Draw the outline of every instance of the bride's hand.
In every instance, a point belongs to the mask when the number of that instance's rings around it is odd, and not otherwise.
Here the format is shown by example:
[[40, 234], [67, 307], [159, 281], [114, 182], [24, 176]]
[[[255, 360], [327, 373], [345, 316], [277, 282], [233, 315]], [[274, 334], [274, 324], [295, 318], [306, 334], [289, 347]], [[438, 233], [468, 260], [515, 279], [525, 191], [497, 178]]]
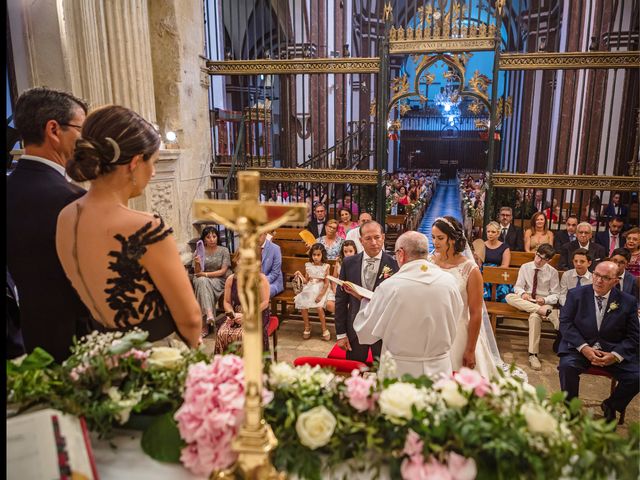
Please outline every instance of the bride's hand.
[[474, 369], [476, 365], [475, 352], [474, 350], [472, 351], [465, 350], [464, 354], [463, 355], [462, 363], [463, 367], [468, 367], [466, 368]]

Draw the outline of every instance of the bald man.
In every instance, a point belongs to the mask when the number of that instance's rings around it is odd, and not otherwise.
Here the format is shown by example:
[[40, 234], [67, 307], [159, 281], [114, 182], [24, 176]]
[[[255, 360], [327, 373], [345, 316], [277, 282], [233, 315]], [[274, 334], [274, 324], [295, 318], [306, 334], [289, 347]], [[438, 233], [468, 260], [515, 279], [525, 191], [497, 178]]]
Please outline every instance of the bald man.
[[[463, 302], [453, 276], [427, 261], [429, 245], [426, 235], [410, 230], [396, 240], [395, 253], [400, 270], [377, 288], [371, 300], [362, 299], [361, 308], [354, 321], [354, 329], [361, 344], [371, 344], [382, 339], [382, 351], [389, 353], [396, 363], [398, 377], [406, 373], [417, 377], [424, 374], [432, 376], [452, 373], [451, 348], [456, 332], [456, 321], [463, 313]], [[346, 291], [359, 298], [347, 285]]]

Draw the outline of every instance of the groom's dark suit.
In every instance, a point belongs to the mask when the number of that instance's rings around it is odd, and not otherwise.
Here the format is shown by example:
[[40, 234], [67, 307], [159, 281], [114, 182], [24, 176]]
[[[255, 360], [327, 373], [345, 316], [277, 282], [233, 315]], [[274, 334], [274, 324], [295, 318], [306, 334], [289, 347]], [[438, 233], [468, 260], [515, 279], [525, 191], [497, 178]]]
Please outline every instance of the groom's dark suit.
[[55, 241], [57, 218], [61, 209], [84, 194], [85, 190], [68, 182], [61, 174], [48, 165], [28, 159], [20, 159], [14, 171], [7, 179], [7, 260], [8, 268], [18, 290], [21, 325], [26, 351], [30, 352], [37, 346], [46, 349], [59, 363], [69, 356], [73, 336], [85, 335], [88, 331], [88, 312], [67, 278], [57, 256]]
[[[336, 305], [335, 318], [336, 334], [346, 334], [352, 350], [346, 352], [347, 359], [365, 362], [368, 355], [369, 345], [360, 345], [357, 334], [353, 328], [353, 322], [360, 308], [360, 301], [351, 295], [344, 292], [340, 286], [336, 291]], [[340, 279], [362, 286], [362, 265], [364, 252], [345, 258], [340, 273]], [[383, 270], [386, 265], [395, 273], [399, 269], [396, 261], [383, 250], [376, 278], [374, 289], [384, 280]], [[373, 358], [379, 357], [381, 352], [382, 340], [371, 346]]]
[[622, 363], [615, 363], [603, 368], [611, 373], [619, 383], [612, 396], [607, 401], [609, 407], [620, 412], [625, 409], [628, 404], [639, 391], [640, 373], [638, 350], [639, 334], [639, 324], [637, 315], [635, 298], [614, 288], [610, 292], [607, 305], [603, 307], [604, 314], [599, 331], [597, 327], [596, 315], [595, 294], [592, 284], [569, 290], [566, 302], [560, 313], [560, 330], [562, 337], [558, 351], [560, 357], [559, 370], [561, 388], [568, 393], [568, 399], [578, 396], [579, 384], [579, 375], [592, 365], [583, 354], [577, 351], [577, 347], [587, 343], [590, 347], [599, 342], [602, 351], [615, 352], [623, 358]]

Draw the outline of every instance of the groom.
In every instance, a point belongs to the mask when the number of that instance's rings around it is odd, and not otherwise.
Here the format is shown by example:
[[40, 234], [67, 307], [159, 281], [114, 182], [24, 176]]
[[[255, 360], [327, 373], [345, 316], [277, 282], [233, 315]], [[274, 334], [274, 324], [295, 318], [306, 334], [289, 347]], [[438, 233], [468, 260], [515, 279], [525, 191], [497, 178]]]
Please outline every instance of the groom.
[[617, 265], [609, 261], [604, 261], [597, 265], [593, 273], [593, 284], [574, 288], [568, 292], [567, 299], [560, 316], [560, 329], [562, 336], [558, 351], [560, 361], [558, 366], [561, 388], [567, 392], [567, 401], [578, 396], [580, 375], [592, 366], [599, 367], [607, 371], [619, 382], [612, 395], [602, 403], [601, 407], [608, 421], [614, 420], [617, 412], [623, 411], [640, 389], [640, 373], [638, 349], [639, 329], [635, 298], [613, 287], [618, 283]]
[[[340, 279], [348, 281], [372, 291], [376, 289], [378, 285], [398, 270], [397, 262], [383, 250], [384, 242], [384, 235], [381, 225], [373, 220], [365, 223], [360, 227], [360, 240], [364, 249], [361, 253], [345, 258], [340, 274]], [[335, 323], [337, 340], [337, 345], [346, 351], [346, 359], [366, 362], [370, 346], [374, 358], [379, 357], [381, 352], [381, 341], [376, 342], [372, 345], [361, 344], [353, 327], [353, 322], [360, 308], [360, 300], [350, 295], [339, 286], [336, 291]]]
[[[437, 376], [441, 373], [450, 375], [452, 371], [451, 347], [455, 338], [457, 321], [463, 313], [464, 305], [454, 277], [427, 261], [429, 243], [426, 236], [416, 231], [408, 231], [397, 239], [395, 247], [396, 256], [400, 268], [398, 272], [378, 288], [370, 301], [362, 300], [362, 306], [354, 321], [354, 328], [360, 342], [372, 343], [382, 340], [382, 346], [396, 362], [397, 375], [410, 374], [416, 377], [423, 375]], [[421, 302], [415, 302], [417, 298], [428, 301], [428, 308]], [[349, 293], [357, 298], [357, 294], [345, 286]]]

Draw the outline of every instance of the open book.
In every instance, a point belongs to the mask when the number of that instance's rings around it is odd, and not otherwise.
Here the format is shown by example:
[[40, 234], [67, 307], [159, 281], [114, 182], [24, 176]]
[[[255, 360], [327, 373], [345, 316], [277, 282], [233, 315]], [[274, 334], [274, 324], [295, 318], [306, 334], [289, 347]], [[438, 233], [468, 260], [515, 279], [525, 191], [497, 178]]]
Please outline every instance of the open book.
[[344, 281], [338, 278], [328, 275], [327, 278], [331, 281], [341, 286], [346, 284], [353, 290], [361, 296], [370, 300], [372, 297], [374, 292], [348, 281]]
[[99, 480], [85, 423], [83, 419], [52, 409], [45, 409], [16, 416], [7, 420], [7, 478], [14, 480], [66, 478], [93, 480]]
[[306, 230], [299, 231], [299, 235], [304, 242], [309, 245], [312, 245], [316, 243], [316, 239], [315, 237], [310, 231]]

